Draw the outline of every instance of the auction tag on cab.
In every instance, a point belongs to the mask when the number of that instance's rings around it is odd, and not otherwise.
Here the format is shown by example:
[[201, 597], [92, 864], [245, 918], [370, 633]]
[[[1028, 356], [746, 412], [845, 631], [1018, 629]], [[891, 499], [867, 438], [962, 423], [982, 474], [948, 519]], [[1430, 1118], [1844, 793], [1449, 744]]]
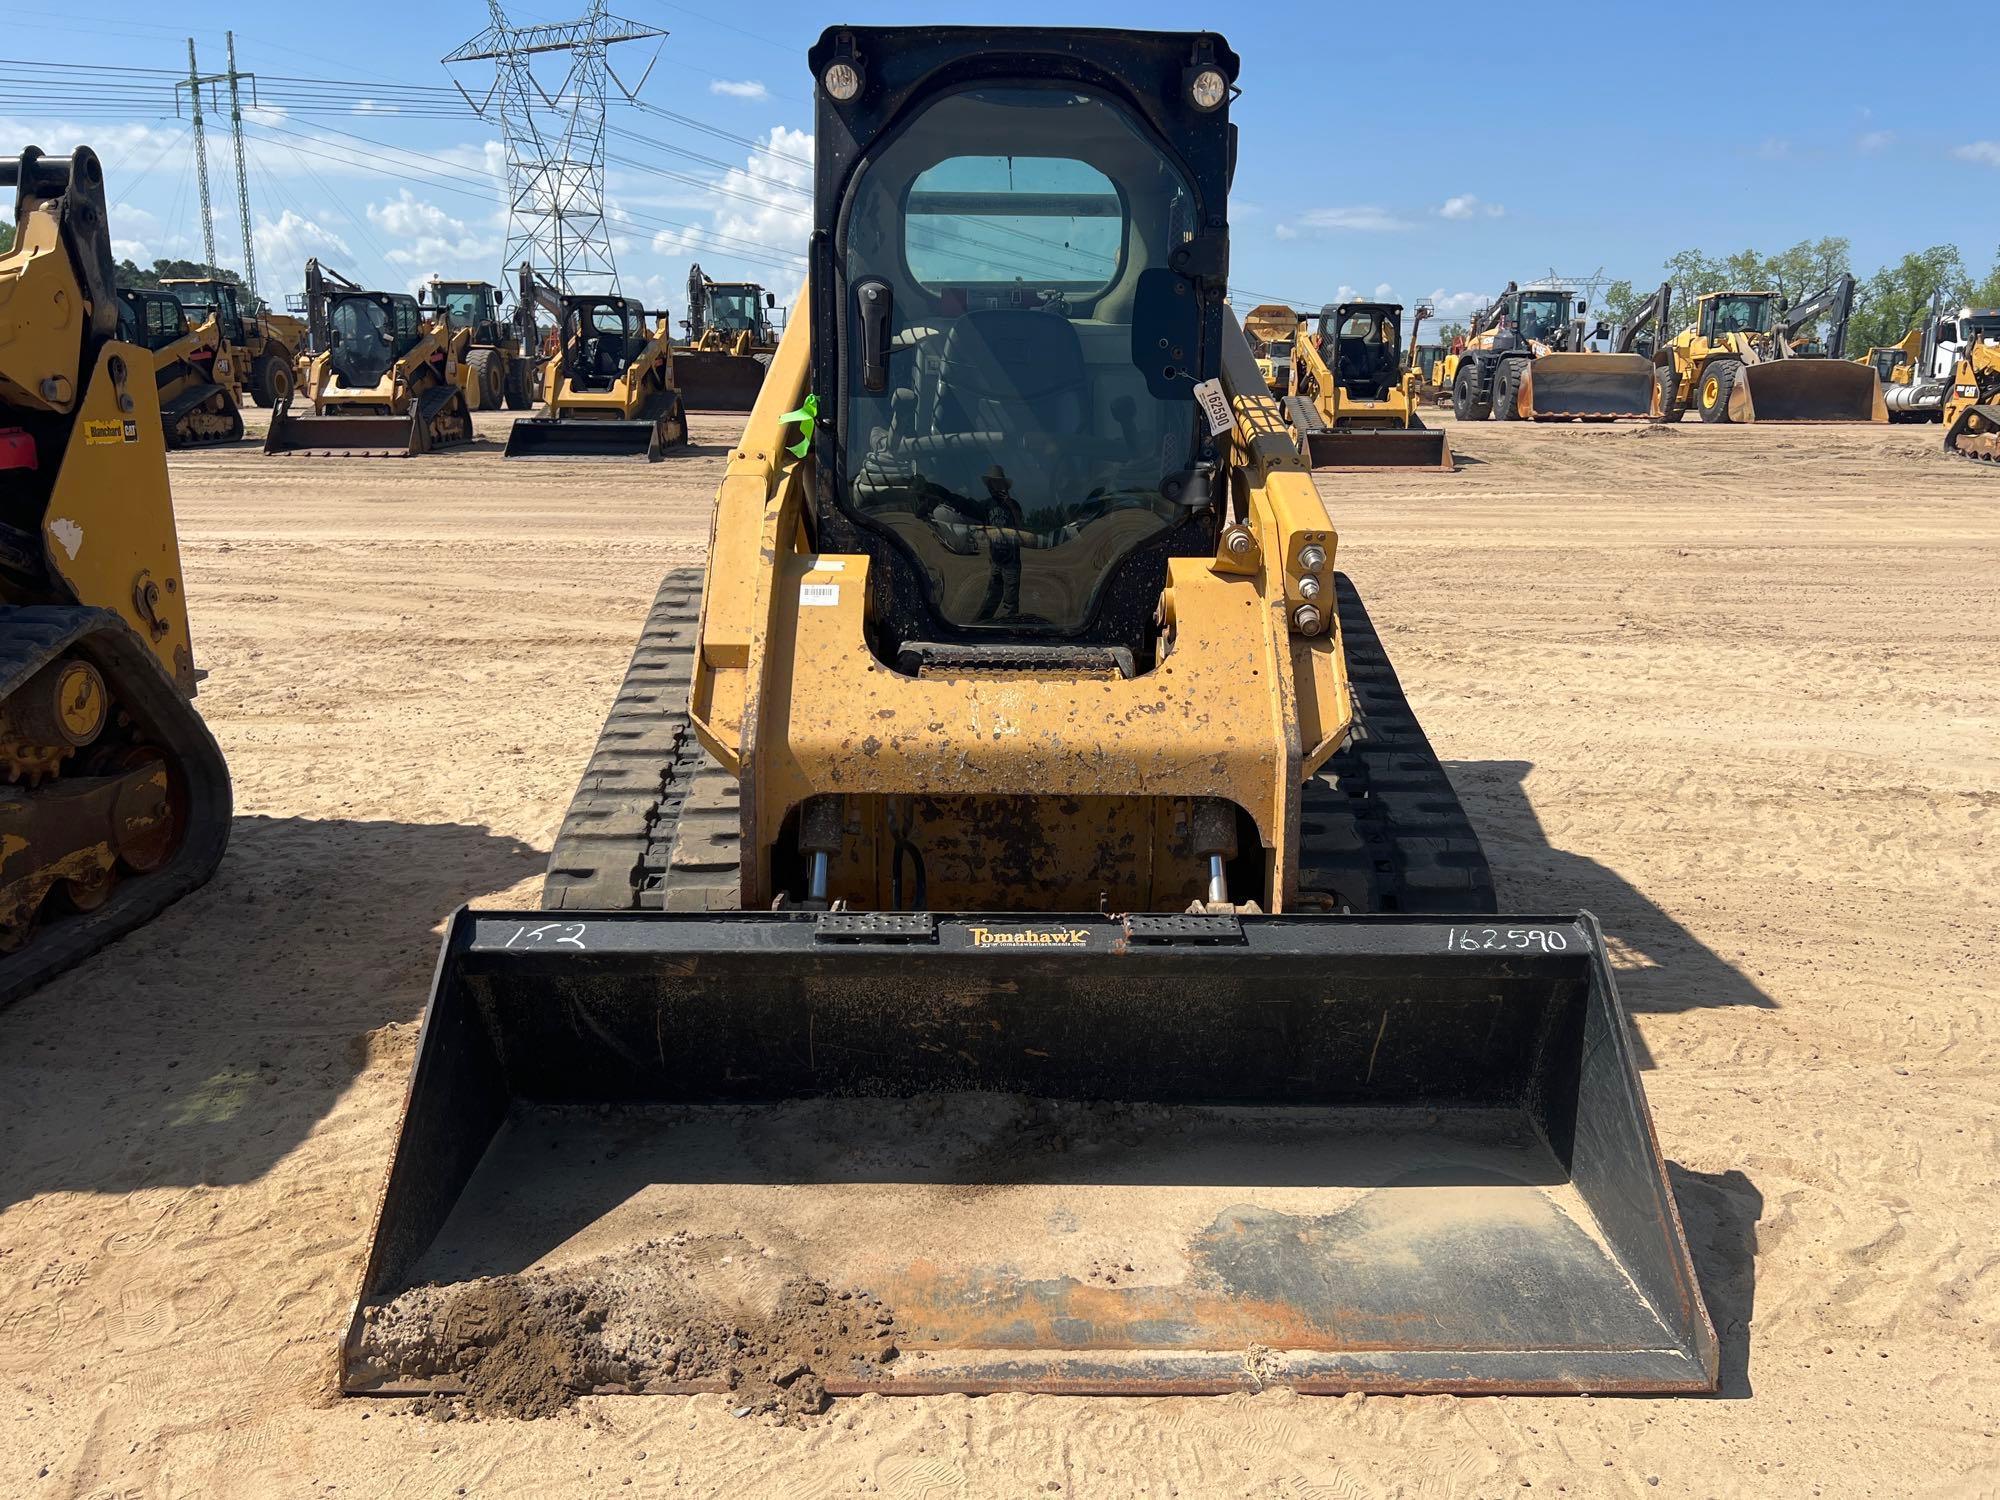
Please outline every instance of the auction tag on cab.
[[1193, 390], [1206, 418], [1211, 436], [1220, 436], [1232, 430], [1235, 424], [1233, 413], [1218, 377], [1194, 384]]

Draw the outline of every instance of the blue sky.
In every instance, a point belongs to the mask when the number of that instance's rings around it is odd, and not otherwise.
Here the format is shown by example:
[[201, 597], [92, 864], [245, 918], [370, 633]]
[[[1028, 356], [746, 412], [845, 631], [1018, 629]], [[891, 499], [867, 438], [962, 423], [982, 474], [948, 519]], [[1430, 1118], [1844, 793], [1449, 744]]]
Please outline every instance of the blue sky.
[[[1646, 283], [1677, 248], [1775, 250], [1808, 237], [1847, 235], [1861, 274], [1907, 250], [1949, 240], [1981, 271], [2000, 253], [2000, 122], [1981, 117], [1976, 89], [1919, 87], [1923, 118], [1905, 109], [1915, 55], [1875, 5], [1675, 5], [1663, 26], [1658, 7], [1519, 5], [1496, 27], [1491, 6], [1213, 8], [1171, 3], [1066, 6], [1023, 0], [1004, 13], [1014, 23], [1219, 27], [1243, 57], [1232, 284], [1316, 304], [1348, 288], [1441, 298], [1459, 312], [1512, 277], [1608, 275]], [[833, 12], [775, 0], [754, 7], [613, 0], [616, 12], [670, 31], [641, 95], [657, 112], [614, 108], [610, 191], [627, 289], [679, 305], [690, 257], [714, 273], [795, 289], [812, 115], [804, 49], [829, 21], [914, 22], [941, 19], [936, 6], [900, 3]], [[379, 285], [410, 285], [433, 273], [498, 276], [504, 218], [497, 131], [449, 98], [423, 111], [352, 90], [341, 96], [351, 113], [270, 112], [252, 124], [251, 184], [263, 290], [295, 290], [306, 253]], [[2, 55], [17, 60], [181, 69], [192, 30], [206, 70], [223, 66], [222, 30], [236, 28], [239, 66], [264, 76], [449, 87], [439, 57], [486, 25], [484, 4], [394, 5], [375, 0], [300, 9], [234, 2], [168, 8], [101, 0], [82, 13], [55, 0], [8, 0]], [[92, 97], [64, 74], [31, 85], [17, 63], [0, 72], [0, 146], [97, 144], [111, 173], [113, 233], [136, 258], [200, 253], [189, 141], [165, 88], [121, 77], [116, 95]], [[219, 258], [239, 259], [228, 134], [210, 132]], [[518, 23], [568, 18], [573, 9], [540, 0], [507, 13]], [[628, 81], [646, 69], [654, 44], [634, 43], [613, 56]], [[336, 20], [351, 30], [337, 47], [324, 39]], [[942, 18], [988, 22], [995, 7]]]

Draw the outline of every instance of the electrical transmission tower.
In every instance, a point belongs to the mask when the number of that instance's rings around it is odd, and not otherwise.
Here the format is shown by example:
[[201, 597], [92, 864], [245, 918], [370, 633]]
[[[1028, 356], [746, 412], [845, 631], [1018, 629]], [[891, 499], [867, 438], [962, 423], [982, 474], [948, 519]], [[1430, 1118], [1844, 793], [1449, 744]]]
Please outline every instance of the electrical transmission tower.
[[[602, 0], [592, 0], [586, 14], [572, 21], [515, 27], [508, 22], [500, 0], [488, 0], [491, 25], [442, 59], [446, 65], [492, 60], [497, 71], [484, 99], [477, 101], [460, 89], [481, 119], [498, 119], [507, 152], [508, 229], [502, 276], [526, 259], [563, 290], [577, 293], [618, 291], [618, 279], [604, 211], [606, 81], [630, 101], [644, 84], [652, 65], [631, 89], [616, 77], [607, 60], [608, 49], [617, 43], [666, 37], [664, 30], [609, 15]], [[567, 74], [553, 92], [544, 89], [532, 70], [534, 58], [552, 52], [568, 56]]]
[[188, 90], [198, 180], [205, 261], [212, 266], [217, 265], [202, 99], [202, 90], [226, 82], [229, 92], [240, 231], [245, 272], [244, 284], [254, 296], [256, 289], [253, 235], [248, 195], [239, 82], [246, 80], [252, 84], [252, 101], [255, 106], [255, 74], [237, 71], [232, 32], [226, 33], [228, 64], [227, 72], [203, 75], [198, 69], [194, 40], [188, 38], [189, 76], [182, 86]]

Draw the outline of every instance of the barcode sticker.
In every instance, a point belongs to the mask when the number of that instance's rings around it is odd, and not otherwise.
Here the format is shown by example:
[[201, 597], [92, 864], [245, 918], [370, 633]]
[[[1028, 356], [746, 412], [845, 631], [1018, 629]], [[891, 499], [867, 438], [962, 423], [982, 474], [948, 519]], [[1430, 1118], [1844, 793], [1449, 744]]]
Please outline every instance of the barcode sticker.
[[1233, 413], [1218, 377], [1194, 384], [1193, 390], [1206, 418], [1211, 436], [1220, 436], [1232, 430], [1235, 424]]
[[837, 606], [840, 598], [840, 585], [836, 583], [802, 583], [799, 592], [799, 602], [801, 606]]

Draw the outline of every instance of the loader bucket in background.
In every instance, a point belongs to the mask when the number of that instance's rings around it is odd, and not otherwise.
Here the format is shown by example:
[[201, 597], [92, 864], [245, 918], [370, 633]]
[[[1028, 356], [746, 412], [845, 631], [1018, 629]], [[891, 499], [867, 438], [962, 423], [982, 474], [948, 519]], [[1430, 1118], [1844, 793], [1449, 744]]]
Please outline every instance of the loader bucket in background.
[[1316, 471], [1350, 472], [1383, 469], [1423, 469], [1452, 472], [1455, 466], [1445, 432], [1417, 425], [1407, 428], [1315, 428], [1302, 435], [1310, 467]]
[[1516, 412], [1523, 420], [1570, 420], [1644, 418], [1656, 414], [1656, 380], [1653, 363], [1642, 355], [1579, 352], [1544, 354], [1527, 363], [1519, 389]]
[[753, 409], [767, 369], [766, 362], [756, 357], [709, 350], [676, 351], [672, 357], [672, 379], [686, 410], [727, 413], [747, 413]]
[[1728, 413], [1730, 422], [1887, 422], [1888, 416], [1879, 378], [1872, 366], [1834, 359], [1801, 357], [1744, 365], [1739, 368], [1729, 398]]
[[647, 419], [619, 420], [566, 417], [551, 418], [523, 417], [514, 420], [504, 452], [505, 458], [550, 459], [627, 459], [654, 462], [663, 458], [661, 423]]
[[1603, 942], [1592, 919], [1291, 916], [1120, 918], [777, 913], [460, 913], [450, 922], [344, 1357], [344, 1391], [387, 1394], [456, 1389], [479, 1350], [450, 1348], [456, 1298], [510, 1287], [543, 1308], [591, 1304], [609, 1354], [579, 1361], [580, 1384], [640, 1392], [722, 1388], [714, 1370], [673, 1363], [677, 1326], [764, 1328], [788, 1288], [877, 1300], [894, 1314], [894, 1349], [803, 1354], [832, 1393], [1034, 1390], [1085, 1393], [1216, 1392], [1278, 1384], [1309, 1391], [1696, 1392], [1715, 1388], [1718, 1351], [1653, 1134]]

